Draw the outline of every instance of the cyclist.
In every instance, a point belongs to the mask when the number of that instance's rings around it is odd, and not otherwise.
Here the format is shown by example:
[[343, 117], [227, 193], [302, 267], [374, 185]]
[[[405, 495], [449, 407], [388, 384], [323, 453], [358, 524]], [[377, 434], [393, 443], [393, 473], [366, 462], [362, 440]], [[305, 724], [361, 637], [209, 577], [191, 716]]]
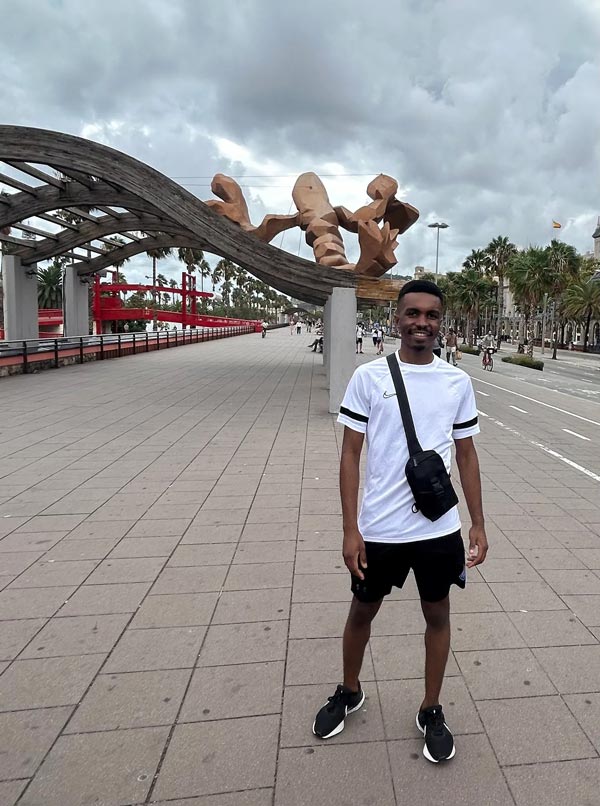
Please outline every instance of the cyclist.
[[492, 362], [491, 356], [494, 350], [494, 337], [490, 330], [483, 338], [482, 341], [482, 349], [483, 353], [482, 364], [485, 369], [491, 360]]

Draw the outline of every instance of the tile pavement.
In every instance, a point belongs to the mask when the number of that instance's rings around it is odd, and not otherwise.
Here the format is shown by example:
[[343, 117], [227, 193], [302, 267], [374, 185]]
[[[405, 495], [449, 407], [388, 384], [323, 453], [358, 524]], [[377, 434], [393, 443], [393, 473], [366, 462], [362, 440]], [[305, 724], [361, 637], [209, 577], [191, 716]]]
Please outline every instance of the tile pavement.
[[341, 633], [350, 593], [339, 550], [340, 508], [336, 490], [340, 432], [329, 414], [321, 359], [307, 350], [308, 337], [289, 336], [287, 328], [261, 339], [251, 336], [1, 381], [0, 508], [0, 806], [142, 806], [281, 806], [419, 803], [527, 806], [600, 803], [600, 508], [595, 487], [545, 456], [515, 465], [511, 458], [523, 448], [511, 434], [483, 433], [478, 440], [492, 553], [464, 591], [453, 593], [453, 646], [442, 700], [458, 740], [453, 764], [436, 768], [424, 761], [413, 720], [423, 683], [422, 620], [414, 582], [392, 595], [376, 620], [362, 673], [368, 699], [340, 736], [323, 745], [309, 731], [314, 714], [340, 678]]

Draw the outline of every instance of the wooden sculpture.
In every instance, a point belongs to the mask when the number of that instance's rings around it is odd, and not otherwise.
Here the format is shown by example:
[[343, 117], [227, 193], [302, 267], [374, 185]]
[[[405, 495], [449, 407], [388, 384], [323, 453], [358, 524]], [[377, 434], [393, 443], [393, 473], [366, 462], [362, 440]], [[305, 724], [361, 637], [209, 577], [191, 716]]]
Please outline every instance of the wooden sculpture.
[[[371, 181], [367, 187], [367, 194], [372, 201], [353, 212], [342, 206], [332, 207], [325, 186], [315, 173], [310, 172], [299, 175], [292, 192], [292, 197], [298, 211], [295, 215], [267, 215], [258, 227], [252, 226], [243, 192], [236, 181], [222, 174], [216, 174], [210, 188], [222, 201], [210, 200], [206, 202], [212, 209], [236, 223], [244, 230], [267, 242], [283, 231], [299, 225], [305, 233], [306, 242], [312, 247], [316, 262], [320, 265], [354, 271], [361, 276], [357, 292], [358, 296], [370, 299], [386, 299], [397, 294], [398, 284], [392, 281], [377, 280], [397, 263], [394, 251], [398, 245], [396, 238], [416, 222], [419, 216], [418, 209], [396, 198], [398, 183], [391, 177], [381, 174]], [[340, 228], [358, 234], [360, 255], [357, 264], [348, 263]]]

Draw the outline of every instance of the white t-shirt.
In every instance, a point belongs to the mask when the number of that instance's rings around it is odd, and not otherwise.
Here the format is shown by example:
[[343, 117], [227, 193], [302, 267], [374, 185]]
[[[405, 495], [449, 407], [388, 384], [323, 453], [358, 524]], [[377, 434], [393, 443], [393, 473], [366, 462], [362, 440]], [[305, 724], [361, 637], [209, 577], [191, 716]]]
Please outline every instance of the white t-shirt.
[[[340, 408], [338, 422], [367, 436], [367, 464], [363, 498], [358, 521], [359, 530], [366, 541], [400, 543], [433, 538], [453, 533], [461, 527], [457, 506], [434, 522], [412, 511], [414, 500], [404, 470], [409, 457], [404, 429], [393, 383], [386, 358], [381, 358], [358, 367], [352, 376]], [[479, 433], [477, 409], [471, 381], [466, 373], [435, 356], [429, 365], [406, 364], [396, 355], [406, 388], [416, 432], [423, 450], [435, 450], [442, 458], [449, 473], [451, 468], [451, 452], [453, 440], [472, 436]]]
[[363, 338], [364, 332], [362, 326], [357, 326], [356, 331], [356, 336], [357, 340]]

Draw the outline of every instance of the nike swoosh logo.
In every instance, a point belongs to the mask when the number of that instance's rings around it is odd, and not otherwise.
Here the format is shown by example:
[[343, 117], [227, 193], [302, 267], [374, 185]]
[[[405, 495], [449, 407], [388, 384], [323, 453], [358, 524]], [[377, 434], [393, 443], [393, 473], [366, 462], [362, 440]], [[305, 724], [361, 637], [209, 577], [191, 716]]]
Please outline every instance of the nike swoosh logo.
[[397, 393], [389, 393], [386, 391], [384, 391], [383, 396], [383, 398], [391, 398], [397, 395], [395, 394]]

